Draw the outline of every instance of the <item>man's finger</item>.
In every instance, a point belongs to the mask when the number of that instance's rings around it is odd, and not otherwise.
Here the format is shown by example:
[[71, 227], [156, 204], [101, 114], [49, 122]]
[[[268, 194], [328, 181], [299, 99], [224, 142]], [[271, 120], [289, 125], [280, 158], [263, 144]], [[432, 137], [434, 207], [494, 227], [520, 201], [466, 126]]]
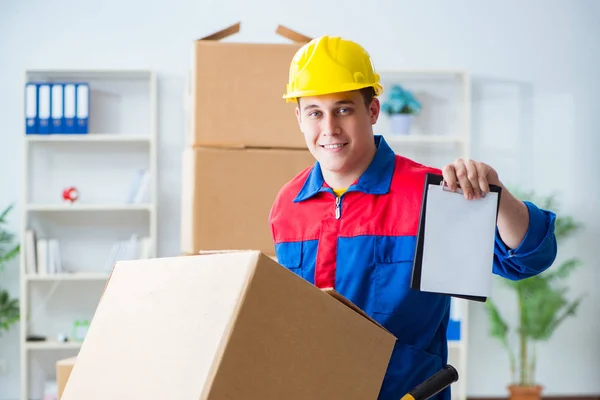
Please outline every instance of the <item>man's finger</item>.
[[457, 182], [455, 169], [453, 165], [451, 164], [447, 164], [449, 165], [444, 166], [443, 171], [442, 169], [443, 178], [446, 183], [448, 187], [451, 191], [456, 191], [457, 187]]
[[458, 183], [463, 191], [465, 198], [469, 200], [473, 198], [473, 190], [468, 178], [466, 166], [462, 160], [461, 160], [454, 164], [457, 180], [458, 178]]
[[475, 164], [471, 159], [465, 163], [467, 172], [467, 178], [472, 187], [473, 191], [473, 195], [476, 199], [481, 197], [481, 190], [479, 184], [478, 176], [478, 172]]
[[487, 175], [489, 172], [489, 168], [486, 168], [486, 165], [482, 163], [476, 163], [478, 174], [479, 185], [483, 193], [485, 194], [489, 193], [490, 189], [488, 180], [487, 179]]

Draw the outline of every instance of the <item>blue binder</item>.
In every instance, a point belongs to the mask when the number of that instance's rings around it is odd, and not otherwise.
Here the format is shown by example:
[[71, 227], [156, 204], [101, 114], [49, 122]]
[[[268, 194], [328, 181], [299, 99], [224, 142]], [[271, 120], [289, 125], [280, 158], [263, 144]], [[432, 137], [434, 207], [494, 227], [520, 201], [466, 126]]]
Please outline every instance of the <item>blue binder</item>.
[[447, 340], [452, 341], [457, 341], [461, 340], [461, 322], [457, 320], [451, 319], [449, 319], [449, 321], [447, 329]]
[[89, 107], [89, 83], [78, 83], [76, 87], [76, 125], [75, 132], [81, 134], [88, 134]]
[[32, 82], [28, 82], [25, 87], [25, 116], [26, 134], [37, 134], [37, 120], [38, 100], [37, 102], [38, 85]]
[[43, 134], [50, 134], [51, 132], [50, 120], [51, 108], [51, 84], [47, 83], [40, 83], [38, 87], [38, 133]]
[[64, 100], [63, 102], [64, 85], [59, 83], [53, 83], [51, 89], [51, 105], [52, 109], [51, 114], [51, 133], [64, 133]]
[[76, 85], [73, 83], [65, 83], [63, 90], [63, 99], [64, 103], [63, 114], [63, 129], [64, 133], [76, 133]]

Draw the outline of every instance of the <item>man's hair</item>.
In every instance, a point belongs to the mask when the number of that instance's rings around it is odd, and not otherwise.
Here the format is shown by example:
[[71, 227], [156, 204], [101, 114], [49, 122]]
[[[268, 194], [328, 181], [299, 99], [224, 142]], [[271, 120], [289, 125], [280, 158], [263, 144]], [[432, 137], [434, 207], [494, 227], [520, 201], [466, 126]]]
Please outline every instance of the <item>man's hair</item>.
[[[375, 96], [375, 92], [374, 88], [370, 86], [371, 87], [366, 87], [359, 90], [363, 98], [365, 106], [368, 108], [370, 105]], [[295, 99], [297, 100], [298, 106], [300, 103], [300, 98]]]
[[367, 87], [365, 88], [360, 89], [361, 93], [365, 104], [367, 108], [369, 107], [371, 103], [375, 96], [375, 91], [373, 87]]

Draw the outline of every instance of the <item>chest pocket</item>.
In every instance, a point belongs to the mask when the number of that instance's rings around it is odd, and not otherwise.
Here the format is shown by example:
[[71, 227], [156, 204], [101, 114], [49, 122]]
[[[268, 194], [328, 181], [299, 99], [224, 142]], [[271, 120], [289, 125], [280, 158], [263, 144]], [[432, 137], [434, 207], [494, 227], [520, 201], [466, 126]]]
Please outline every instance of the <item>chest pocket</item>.
[[302, 265], [302, 254], [303, 242], [285, 242], [283, 243], [276, 244], [275, 248], [277, 257], [278, 263], [300, 276], [303, 276]]
[[416, 238], [411, 236], [402, 236], [398, 237], [379, 237], [375, 239], [374, 254], [375, 265], [374, 274], [374, 297], [373, 312], [385, 314], [397, 314], [405, 311], [410, 312], [413, 307], [417, 306], [417, 296], [410, 287], [410, 283], [416, 242]]

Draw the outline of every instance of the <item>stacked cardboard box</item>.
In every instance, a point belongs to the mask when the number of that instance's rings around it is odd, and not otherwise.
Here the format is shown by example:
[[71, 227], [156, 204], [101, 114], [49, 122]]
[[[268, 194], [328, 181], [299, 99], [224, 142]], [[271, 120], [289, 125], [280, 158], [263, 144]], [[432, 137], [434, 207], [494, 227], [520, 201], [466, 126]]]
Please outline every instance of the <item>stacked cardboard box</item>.
[[196, 41], [194, 45], [194, 61], [191, 86], [191, 128], [183, 158], [181, 242], [183, 254], [197, 254], [200, 250], [241, 249], [256, 249], [270, 255], [275, 253], [268, 224], [268, 214], [276, 194], [287, 181], [302, 170], [314, 164], [314, 159], [307, 149], [294, 114], [294, 105], [285, 103], [282, 96], [285, 91], [290, 63], [297, 50], [311, 39], [280, 26], [276, 32], [294, 42], [289, 44], [268, 44], [229, 42], [224, 39], [239, 31], [240, 23]]

